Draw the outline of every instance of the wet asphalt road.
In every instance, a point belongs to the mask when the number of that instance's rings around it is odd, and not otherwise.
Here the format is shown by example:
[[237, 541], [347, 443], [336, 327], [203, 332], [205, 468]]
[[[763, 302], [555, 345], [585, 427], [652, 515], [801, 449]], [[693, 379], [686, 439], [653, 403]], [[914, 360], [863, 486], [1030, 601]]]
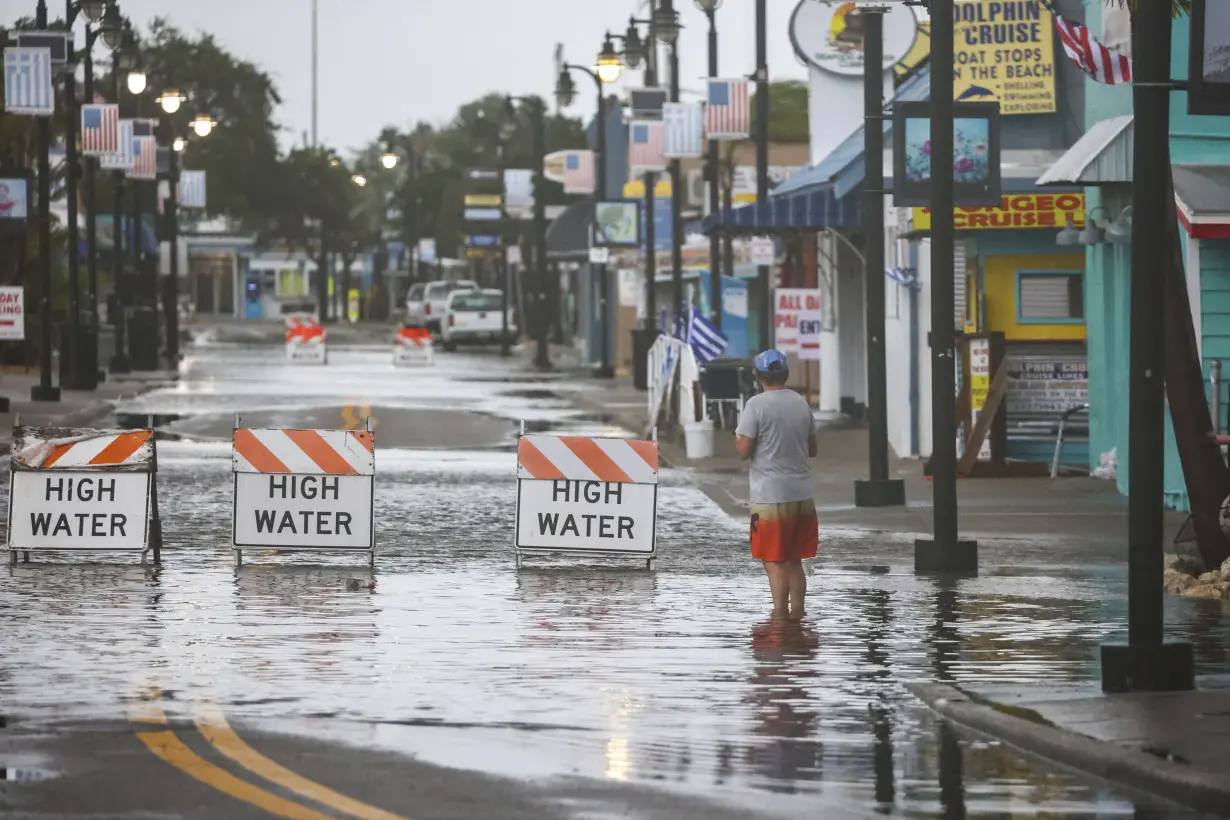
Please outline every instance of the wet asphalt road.
[[[856, 569], [860, 535], [827, 533], [823, 545], [842, 559], [813, 568], [809, 616], [799, 628], [771, 624], [763, 575], [746, 553], [744, 523], [728, 517], [679, 471], [664, 470], [659, 502], [659, 564], [652, 574], [635, 562], [530, 559], [520, 572], [511, 560], [516, 429], [620, 435], [604, 418], [579, 414], [568, 397], [587, 384], [541, 379], [491, 354], [447, 354], [430, 370], [394, 370], [389, 349], [334, 349], [328, 368], [286, 365], [279, 348], [205, 347], [191, 349], [183, 380], [118, 408], [125, 419], [155, 412], [162, 420], [159, 487], [166, 538], [163, 567], [141, 567], [132, 556], [48, 558], [0, 571], [0, 817], [692, 818], [761, 817], [1189, 817], [1180, 811], [1053, 771], [994, 745], [944, 731], [903, 688], [904, 681], [940, 679], [1034, 686], [1096, 681], [1095, 651], [1125, 620], [1123, 567], [1047, 564], [988, 566], [979, 578], [948, 582], [915, 578], [907, 549], [875, 544], [875, 553], [901, 555], [882, 567]], [[249, 551], [244, 569], [233, 569], [229, 544], [232, 496], [229, 437], [236, 412], [246, 425], [356, 427], [372, 416], [377, 441], [376, 569], [345, 556]], [[1203, 674], [1223, 674], [1228, 631], [1213, 602], [1176, 601], [1170, 622], [1195, 642]]]

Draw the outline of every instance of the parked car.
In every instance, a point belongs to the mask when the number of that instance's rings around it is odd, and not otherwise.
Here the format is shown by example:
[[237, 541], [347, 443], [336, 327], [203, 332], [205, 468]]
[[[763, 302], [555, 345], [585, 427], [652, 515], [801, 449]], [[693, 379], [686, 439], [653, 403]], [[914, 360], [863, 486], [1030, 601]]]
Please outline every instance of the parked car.
[[[503, 292], [497, 289], [484, 289], [472, 291], [456, 291], [448, 296], [444, 327], [441, 334], [443, 350], [454, 351], [461, 344], [482, 344], [499, 343], [503, 332], [503, 323], [501, 313], [503, 302]], [[510, 305], [508, 312], [508, 333], [510, 340], [517, 335], [516, 313]]]
[[471, 280], [432, 281], [426, 285], [424, 293], [424, 324], [433, 334], [441, 334], [443, 320], [446, 314], [447, 301], [452, 293], [476, 291], [480, 288], [477, 283]]
[[425, 327], [425, 296], [426, 284], [420, 283], [412, 285], [407, 294], [405, 304], [405, 326], [415, 328]]

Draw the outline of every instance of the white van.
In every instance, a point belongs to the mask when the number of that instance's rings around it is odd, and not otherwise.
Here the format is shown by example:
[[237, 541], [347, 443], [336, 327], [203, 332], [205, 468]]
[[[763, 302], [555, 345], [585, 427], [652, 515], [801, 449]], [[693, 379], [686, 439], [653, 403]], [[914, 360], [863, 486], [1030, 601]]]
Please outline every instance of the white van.
[[408, 291], [405, 303], [405, 319], [404, 323], [406, 327], [417, 328], [425, 327], [425, 307], [424, 296], [427, 284], [419, 283], [411, 286]]
[[433, 334], [440, 334], [446, 312], [447, 300], [452, 293], [458, 291], [465, 292], [476, 291], [480, 288], [477, 283], [471, 280], [458, 280], [454, 281], [439, 281], [428, 283], [425, 288], [423, 299], [423, 323]]
[[[503, 322], [501, 313], [503, 302], [503, 292], [497, 289], [484, 289], [469, 292], [457, 291], [448, 296], [445, 322], [441, 335], [443, 348], [447, 351], [456, 350], [459, 344], [500, 343], [503, 330]], [[510, 341], [517, 335], [516, 314], [510, 305], [508, 312], [508, 333]]]

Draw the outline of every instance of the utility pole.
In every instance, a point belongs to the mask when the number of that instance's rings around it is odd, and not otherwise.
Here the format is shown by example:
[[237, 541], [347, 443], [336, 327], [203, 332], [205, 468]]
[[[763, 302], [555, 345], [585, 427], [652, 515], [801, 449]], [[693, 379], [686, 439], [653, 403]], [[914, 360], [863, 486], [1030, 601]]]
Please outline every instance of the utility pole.
[[[682, 172], [681, 159], [670, 159], [669, 170], [672, 185], [671, 198], [672, 226], [672, 274], [673, 322], [667, 332], [672, 332], [684, 318], [684, 297], [682, 248], [684, 240], [684, 232], [682, 214], [682, 204], [685, 188], [685, 183]], [[678, 39], [669, 45], [670, 102], [680, 102], [680, 85], [678, 51]]]
[[[60, 388], [52, 386], [52, 347], [53, 343], [51, 299], [51, 248], [50, 219], [51, 175], [50, 166], [51, 116], [38, 116], [37, 121], [38, 147], [39, 226], [38, 233], [40, 281], [40, 321], [41, 325], [40, 382], [31, 388], [31, 400], [38, 402], [60, 402]], [[36, 24], [39, 30], [46, 30], [48, 12], [45, 0], [39, 0], [36, 12]], [[76, 206], [73, 202], [69, 210]]]
[[[756, 46], [756, 109], [755, 137], [757, 172], [757, 207], [768, 201], [769, 183], [768, 161], [769, 132], [768, 128], [770, 96], [767, 60], [767, 17], [766, 0], [756, 0], [755, 12]], [[770, 280], [771, 268], [763, 265], [758, 268], [758, 281], [762, 291], [760, 324], [762, 329], [760, 340], [762, 349], [769, 349], [773, 343], [772, 323], [773, 317], [772, 302], [773, 290]]]
[[166, 134], [170, 146], [169, 159], [169, 192], [165, 204], [165, 217], [170, 248], [169, 271], [163, 300], [167, 342], [167, 356], [169, 368], [172, 372], [178, 372], [179, 362], [178, 313], [178, 260], [178, 216], [179, 198], [178, 189], [180, 173], [178, 152], [173, 149], [175, 136], [172, 121], [168, 115]]
[[[646, 304], [646, 328], [654, 340], [658, 336], [659, 324], [656, 285], [656, 218], [655, 214], [657, 174], [653, 172], [647, 172], [643, 175], [645, 224]], [[651, 27], [645, 42], [645, 60], [644, 83], [646, 88], [656, 88], [658, 84], [657, 65], [658, 52], [656, 39]], [[653, 21], [656, 11], [656, 0], [649, 0], [649, 20]]]
[[[904, 481], [888, 479], [887, 389], [885, 335], [885, 233], [883, 139], [884, 112], [883, 107], [883, 37], [885, 9], [867, 8], [860, 12], [866, 22], [864, 38], [864, 107], [865, 111], [864, 186], [865, 204], [863, 218], [866, 239], [864, 257], [869, 433], [869, 481], [855, 481], [855, 504], [860, 507], [900, 506], [905, 504]], [[908, 8], [896, 13], [913, 13]]]
[[[722, 286], [721, 239], [718, 232], [714, 231], [710, 236], [710, 301], [713, 324], [720, 330], [722, 326]], [[709, 139], [707, 149], [708, 205], [711, 214], [717, 214], [720, 210], [718, 177], [720, 172], [719, 141]], [[709, 26], [708, 33], [708, 77], [713, 78], [718, 77], [719, 68], [718, 57], [718, 38], [716, 24], [716, 9], [706, 9]]]
[[[610, 353], [610, 339], [612, 324], [610, 312], [608, 269], [606, 262], [596, 264], [597, 282], [599, 294], [599, 352], [600, 364], [595, 376], [599, 378], [613, 378], [614, 374]], [[601, 80], [593, 75], [598, 88], [597, 138], [596, 201], [601, 202], [607, 197], [607, 173], [606, 96]]]
[[931, 0], [931, 119], [930, 128], [931, 156], [931, 331], [933, 448], [931, 467], [934, 504], [934, 538], [915, 541], [915, 572], [977, 572], [977, 542], [958, 539], [955, 379], [954, 259], [955, 255], [954, 202], [954, 0]]
[[[97, 160], [91, 156], [84, 156], [83, 161], [86, 228], [87, 308], [82, 317], [84, 342], [83, 347], [82, 389], [96, 389], [99, 379], [98, 354], [98, 333], [99, 329], [97, 263], [97, 220], [98, 210], [96, 194]], [[93, 42], [87, 34], [87, 46], [84, 57], [84, 99], [87, 104], [94, 103], [94, 85], [92, 49]]]
[[1161, 342], [1168, 334], [1165, 321], [1165, 270], [1175, 262], [1168, 232], [1159, 226], [1175, 218], [1169, 181], [1170, 91], [1176, 87], [1170, 75], [1172, 22], [1170, 2], [1138, 3], [1133, 22], [1133, 63], [1134, 137], [1130, 312], [1128, 560], [1128, 643], [1101, 646], [1103, 690], [1108, 692], [1188, 690], [1194, 688], [1194, 666], [1192, 645], [1164, 641], [1163, 583], [1165, 408], [1165, 347]]
[[69, 299], [68, 320], [61, 336], [62, 344], [61, 356], [68, 356], [67, 382], [65, 386], [71, 389], [92, 389], [93, 385], [86, 382], [83, 358], [80, 308], [78, 182], [79, 156], [77, 138], [80, 114], [76, 98], [75, 58], [74, 39], [71, 34], [76, 11], [72, 0], [66, 0], [66, 25], [70, 33], [67, 42], [67, 61], [69, 66], [64, 83], [66, 167], [65, 183], [67, 204], [67, 260]]

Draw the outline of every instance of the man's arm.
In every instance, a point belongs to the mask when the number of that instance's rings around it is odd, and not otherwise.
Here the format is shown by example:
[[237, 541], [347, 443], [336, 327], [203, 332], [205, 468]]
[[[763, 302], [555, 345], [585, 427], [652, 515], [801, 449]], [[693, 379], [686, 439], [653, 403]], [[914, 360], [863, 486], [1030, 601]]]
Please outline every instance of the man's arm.
[[736, 437], [735, 446], [737, 454], [743, 459], [749, 459], [753, 455], [756, 443], [755, 439], [742, 434], [736, 433]]
[[808, 436], [808, 456], [814, 458], [818, 456], [818, 439], [816, 434], [813, 433]]

